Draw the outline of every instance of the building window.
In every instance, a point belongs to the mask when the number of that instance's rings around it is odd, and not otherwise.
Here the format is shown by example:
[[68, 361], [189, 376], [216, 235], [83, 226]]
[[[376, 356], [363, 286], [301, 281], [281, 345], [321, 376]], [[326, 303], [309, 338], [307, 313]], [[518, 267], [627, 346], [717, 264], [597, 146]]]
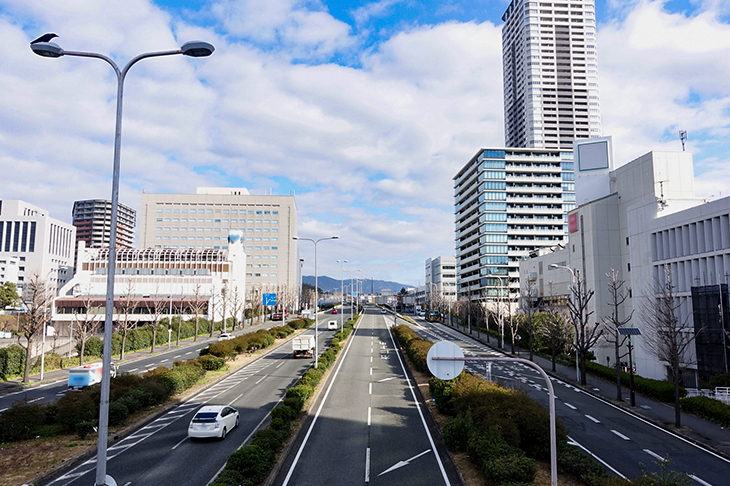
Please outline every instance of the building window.
[[629, 263], [627, 263], [627, 269], [629, 273], [631, 270], [631, 264]]

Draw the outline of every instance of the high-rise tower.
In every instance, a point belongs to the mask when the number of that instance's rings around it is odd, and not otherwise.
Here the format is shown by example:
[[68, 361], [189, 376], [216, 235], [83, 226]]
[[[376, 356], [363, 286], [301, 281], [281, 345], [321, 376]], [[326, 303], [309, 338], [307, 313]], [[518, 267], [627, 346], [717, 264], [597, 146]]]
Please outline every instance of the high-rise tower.
[[538, 148], [572, 150], [573, 139], [601, 137], [601, 119], [599, 102], [595, 12], [594, 0], [547, 1], [512, 0], [503, 17], [503, 65], [505, 121], [505, 142], [508, 147]]

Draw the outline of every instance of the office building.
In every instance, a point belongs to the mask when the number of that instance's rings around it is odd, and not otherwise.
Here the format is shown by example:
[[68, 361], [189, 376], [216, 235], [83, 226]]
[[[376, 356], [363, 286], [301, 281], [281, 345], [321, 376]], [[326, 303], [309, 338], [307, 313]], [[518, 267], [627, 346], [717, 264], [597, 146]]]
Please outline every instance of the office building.
[[[112, 206], [111, 200], [91, 200], [75, 201], [73, 206], [72, 219], [73, 224], [76, 228], [76, 241], [84, 241], [87, 248], [97, 248], [108, 247], [110, 239], [111, 228]], [[116, 248], [134, 248], [134, 229], [136, 225], [136, 211], [120, 203], [118, 205], [116, 243]]]
[[233, 231], [242, 231], [244, 240], [244, 250], [247, 256], [246, 284], [249, 291], [256, 289], [265, 292], [286, 289], [296, 290], [299, 285], [299, 258], [296, 241], [291, 238], [296, 235], [297, 211], [294, 196], [252, 195], [244, 188], [198, 188], [196, 194], [143, 194], [140, 216], [140, 248], [165, 249], [228, 249], [227, 236]]
[[594, 0], [540, 2], [527, 0], [512, 0], [502, 18], [505, 23], [502, 31], [505, 123], [505, 143], [507, 147], [521, 147], [571, 150], [573, 139], [601, 137], [601, 119], [599, 99], [595, 9]]
[[542, 247], [553, 246], [565, 240], [567, 233], [566, 212], [575, 208], [575, 190], [572, 151], [521, 148], [493, 149], [480, 149], [454, 178], [455, 212], [455, 235], [457, 290], [459, 299], [493, 298], [508, 295], [508, 287], [515, 295], [519, 289], [519, 260]]
[[425, 285], [428, 298], [445, 304], [456, 302], [456, 261], [454, 256], [441, 256], [427, 259], [425, 263]]
[[[686, 361], [685, 385], [695, 387], [698, 382], [724, 370], [730, 356], [723, 340], [730, 327], [730, 313], [728, 287], [730, 283], [730, 196], [710, 201], [695, 197], [692, 155], [688, 152], [650, 152], [616, 169], [610, 164], [602, 169], [588, 168], [591, 179], [582, 178], [580, 166], [576, 168], [576, 192], [584, 194], [583, 184], [591, 184], [593, 196], [568, 214], [569, 240], [563, 247], [545, 252], [521, 263], [520, 268], [523, 293], [530, 284], [538, 301], [554, 296], [568, 296], [573, 277], [567, 266], [586, 280], [586, 288], [595, 292], [588, 309], [596, 322], [612, 313], [608, 274], [614, 269], [623, 283], [623, 293], [628, 297], [619, 310], [620, 320], [634, 314], [627, 327], [638, 328], [642, 335], [634, 336], [634, 362], [638, 374], [647, 378], [666, 379], [669, 375], [668, 366], [649, 351], [645, 336], [652, 332], [647, 323], [654, 317], [645, 315], [643, 302], [655, 299], [658, 286], [671, 280], [678, 318], [697, 334]], [[614, 348], [601, 341], [594, 350], [599, 363], [613, 365]]]
[[17, 271], [9, 270], [17, 275], [17, 284], [20, 292], [26, 281], [34, 274], [50, 284], [52, 288], [61, 288], [73, 275], [75, 227], [50, 217], [46, 210], [19, 200], [0, 200], [0, 261], [5, 261], [7, 266], [12, 265], [12, 261], [17, 258]]

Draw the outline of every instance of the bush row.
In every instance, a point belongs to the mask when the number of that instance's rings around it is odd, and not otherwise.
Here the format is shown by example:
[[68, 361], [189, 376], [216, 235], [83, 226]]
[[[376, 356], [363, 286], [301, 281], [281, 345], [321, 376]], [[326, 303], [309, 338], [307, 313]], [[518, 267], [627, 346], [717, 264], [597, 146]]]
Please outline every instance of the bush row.
[[[634, 375], [634, 387], [637, 392], [648, 398], [651, 398], [661, 402], [670, 403], [674, 401], [674, 385], [671, 381], [650, 379], [636, 375]], [[587, 362], [587, 372], [592, 375], [615, 384], [616, 376], [616, 369], [593, 362]], [[620, 373], [622, 386], [629, 387], [629, 374], [622, 371]], [[684, 397], [687, 393], [685, 387], [680, 387], [680, 397]]]
[[[335, 360], [342, 347], [341, 342], [349, 336], [358, 317], [357, 313], [346, 324], [343, 329], [334, 336], [330, 345], [318, 358], [318, 369], [310, 368], [294, 386], [287, 389], [284, 401], [272, 410], [271, 415], [272, 419], [268, 427], [257, 432], [249, 443], [230, 455], [224, 469], [212, 484], [216, 486], [256, 486], [266, 479], [274, 466], [276, 459], [294, 430], [294, 423], [298, 418], [306, 402], [313, 394], [324, 373]], [[282, 326], [282, 330], [289, 326]]]
[[720, 401], [711, 398], [698, 396], [699, 397], [685, 397], [680, 399], [681, 409], [686, 412], [711, 421], [724, 427], [730, 427], [730, 406]]

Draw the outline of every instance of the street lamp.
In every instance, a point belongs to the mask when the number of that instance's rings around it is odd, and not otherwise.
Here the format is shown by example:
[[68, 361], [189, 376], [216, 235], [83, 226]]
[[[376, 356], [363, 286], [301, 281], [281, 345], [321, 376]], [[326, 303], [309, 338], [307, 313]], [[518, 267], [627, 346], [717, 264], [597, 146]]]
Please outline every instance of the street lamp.
[[314, 368], [318, 368], [318, 293], [318, 285], [317, 262], [317, 244], [321, 241], [339, 239], [339, 236], [335, 235], [330, 237], [322, 238], [316, 240], [307, 238], [302, 238], [294, 236], [292, 239], [297, 240], [304, 240], [314, 242], [314, 258], [315, 280], [315, 307], [314, 311], [315, 317], [315, 361]]
[[[569, 270], [572, 276], [572, 286], [575, 286], [577, 277], [579, 279], [579, 273], [576, 277], [576, 271], [568, 266], [556, 264], [551, 264], [548, 268], [563, 268]], [[576, 344], [575, 348], [576, 360], [576, 381], [580, 384], [580, 375], [578, 353], [578, 332], [576, 328]], [[571, 291], [570, 298], [573, 299], [572, 290]], [[574, 324], [575, 327], [575, 321]]]
[[340, 317], [341, 323], [340, 329], [344, 329], [344, 282], [343, 278], [344, 268], [344, 263], [348, 263], [348, 260], [337, 260], [338, 263], [341, 263], [341, 313]]
[[112, 190], [112, 208], [107, 275], [106, 306], [105, 311], [105, 327], [103, 347], [103, 371], [101, 387], [97, 451], [96, 486], [107, 485], [106, 470], [110, 377], [112, 328], [113, 322], [117, 220], [120, 167], [121, 133], [124, 80], [130, 68], [142, 59], [181, 54], [192, 57], [208, 57], [214, 52], [214, 46], [201, 40], [184, 43], [179, 50], [151, 52], [141, 54], [133, 58], [120, 70], [116, 63], [108, 56], [96, 53], [76, 51], [65, 51], [58, 44], [51, 42], [37, 42], [30, 45], [33, 52], [42, 57], [58, 58], [64, 56], [90, 57], [106, 61], [114, 70], [117, 76], [117, 97]]

